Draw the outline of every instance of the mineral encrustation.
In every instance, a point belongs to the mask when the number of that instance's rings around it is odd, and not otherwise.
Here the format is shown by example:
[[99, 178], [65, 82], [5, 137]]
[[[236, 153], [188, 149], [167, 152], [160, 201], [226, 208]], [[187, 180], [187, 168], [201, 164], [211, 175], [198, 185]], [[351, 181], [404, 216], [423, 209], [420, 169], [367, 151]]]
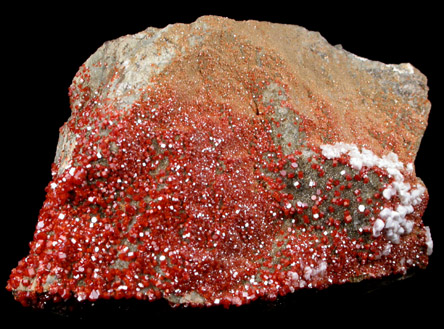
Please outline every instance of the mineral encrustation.
[[421, 220], [428, 200], [427, 189], [415, 173], [414, 162], [427, 122], [430, 106], [426, 77], [410, 64], [388, 65], [357, 56], [329, 43], [319, 34], [297, 26], [255, 21], [236, 21], [221, 17], [205, 16], [190, 24], [173, 24], [162, 29], [152, 28], [105, 43], [80, 67], [69, 90], [72, 115], [62, 127], [46, 198], [39, 215], [29, 253], [11, 273], [7, 288], [24, 305], [41, 306], [49, 301], [133, 298], [151, 300], [165, 298], [173, 305], [243, 305], [259, 298], [272, 299], [302, 288], [325, 288], [331, 285], [405, 273], [412, 268], [426, 268], [433, 245], [429, 229]]

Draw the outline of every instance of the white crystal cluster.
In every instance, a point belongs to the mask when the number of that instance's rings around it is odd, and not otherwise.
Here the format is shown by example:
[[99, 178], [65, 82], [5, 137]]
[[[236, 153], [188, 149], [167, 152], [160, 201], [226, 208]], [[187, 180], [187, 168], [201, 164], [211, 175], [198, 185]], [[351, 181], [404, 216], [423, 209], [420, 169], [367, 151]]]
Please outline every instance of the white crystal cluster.
[[[382, 193], [384, 198], [389, 200], [395, 196], [399, 197], [400, 203], [394, 208], [384, 207], [381, 211], [373, 226], [373, 234], [376, 238], [383, 233], [388, 240], [395, 244], [399, 244], [401, 235], [412, 233], [414, 222], [406, 219], [407, 215], [413, 213], [415, 205], [419, 204], [426, 189], [422, 184], [417, 184], [412, 186], [404, 181], [403, 170], [412, 171], [414, 165], [408, 164], [404, 169], [404, 164], [399, 161], [398, 157], [395, 153], [391, 152], [380, 158], [371, 151], [364, 148], [360, 150], [355, 144], [340, 143], [321, 145], [322, 154], [328, 159], [340, 158], [343, 154], [350, 157], [349, 164], [353, 169], [360, 170], [364, 167], [370, 168], [375, 166], [385, 170], [394, 179], [392, 183], [387, 185]], [[428, 254], [431, 254], [433, 245], [429, 232], [427, 237]], [[427, 226], [426, 231], [431, 232]]]

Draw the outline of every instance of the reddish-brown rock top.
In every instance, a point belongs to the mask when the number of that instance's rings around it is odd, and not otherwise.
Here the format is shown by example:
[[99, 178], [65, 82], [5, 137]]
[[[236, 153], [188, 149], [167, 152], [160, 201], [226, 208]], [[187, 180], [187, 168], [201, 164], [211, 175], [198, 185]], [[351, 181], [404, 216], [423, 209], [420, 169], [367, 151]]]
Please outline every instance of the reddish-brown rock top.
[[62, 128], [46, 200], [40, 213], [29, 255], [13, 270], [7, 287], [22, 304], [42, 305], [47, 300], [116, 298], [167, 299], [173, 304], [210, 305], [242, 305], [258, 298], [272, 299], [301, 288], [324, 288], [332, 285], [406, 272], [411, 267], [426, 267], [432, 248], [431, 231], [420, 221], [428, 200], [427, 189], [415, 175], [413, 163], [426, 126], [429, 110], [426, 78], [410, 64], [389, 65], [364, 59], [327, 43], [318, 33], [296, 26], [254, 21], [240, 22], [221, 17], [205, 16], [190, 25], [174, 24], [161, 29], [152, 28], [105, 43], [82, 66], [70, 86], [71, 116]]

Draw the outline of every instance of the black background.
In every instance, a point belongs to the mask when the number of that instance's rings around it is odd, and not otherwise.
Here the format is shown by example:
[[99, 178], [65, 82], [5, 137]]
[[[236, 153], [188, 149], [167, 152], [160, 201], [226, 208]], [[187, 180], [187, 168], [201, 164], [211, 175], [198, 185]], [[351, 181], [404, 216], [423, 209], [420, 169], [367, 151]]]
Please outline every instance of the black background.
[[[357, 6], [357, 2], [346, 5], [297, 2], [261, 2], [214, 5], [210, 3], [202, 6], [179, 2], [159, 4], [124, 1], [120, 2], [105, 2], [99, 6], [77, 2], [58, 2], [54, 5], [29, 5], [21, 4], [2, 8], [2, 78], [3, 82], [1, 108], [2, 193], [0, 286], [2, 321], [11, 319], [17, 324], [77, 324], [86, 325], [97, 322], [111, 324], [121, 321], [129, 326], [137, 320], [148, 326], [161, 319], [164, 324], [175, 323], [213, 326], [223, 323], [271, 319], [276, 325], [279, 318], [294, 327], [307, 323], [315, 324], [349, 324], [353, 326], [414, 323], [430, 325], [442, 308], [442, 283], [439, 279], [442, 256], [442, 183], [441, 159], [443, 137], [439, 134], [442, 108], [441, 91], [442, 65], [439, 61], [442, 41], [442, 22], [437, 7], [423, 1], [398, 6], [372, 2]], [[394, 64], [409, 62], [428, 77], [429, 95], [432, 106], [428, 127], [415, 163], [418, 177], [422, 178], [430, 193], [429, 205], [423, 219], [426, 225], [430, 226], [435, 246], [429, 267], [402, 281], [393, 279], [331, 288], [324, 291], [300, 291], [272, 302], [257, 302], [243, 307], [201, 309], [181, 308], [173, 309], [163, 301], [153, 303], [136, 301], [98, 302], [93, 306], [78, 307], [70, 312], [58, 310], [37, 310], [22, 307], [4, 288], [11, 270], [28, 253], [39, 211], [45, 198], [44, 188], [51, 179], [50, 168], [54, 158], [59, 129], [70, 115], [68, 93], [68, 88], [80, 65], [106, 41], [144, 30], [148, 26], [162, 27], [175, 22], [190, 23], [203, 14], [213, 14], [241, 20], [252, 19], [300, 25], [314, 31], [319, 31], [331, 44], [341, 44], [346, 50], [366, 58]]]

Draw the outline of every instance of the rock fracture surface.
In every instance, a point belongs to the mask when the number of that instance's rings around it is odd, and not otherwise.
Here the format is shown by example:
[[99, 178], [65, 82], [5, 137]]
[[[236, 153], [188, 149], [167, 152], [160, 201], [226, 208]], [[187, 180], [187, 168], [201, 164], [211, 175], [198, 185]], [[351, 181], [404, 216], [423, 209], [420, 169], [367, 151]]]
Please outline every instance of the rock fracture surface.
[[205, 15], [192, 24], [173, 24], [161, 29], [151, 28], [104, 43], [80, 68], [69, 89], [72, 115], [62, 127], [46, 198], [39, 215], [29, 253], [12, 272], [6, 287], [22, 305], [42, 307], [49, 301], [134, 298], [151, 301], [164, 298], [174, 305], [206, 306], [247, 304], [259, 298], [271, 300], [299, 289], [316, 288], [406, 273], [411, 268], [426, 268], [433, 245], [430, 232], [421, 219], [428, 201], [427, 189], [415, 173], [414, 161], [427, 123], [430, 107], [426, 77], [410, 64], [388, 65], [357, 56], [329, 43], [319, 34], [298, 26], [255, 21], [240, 21]]

